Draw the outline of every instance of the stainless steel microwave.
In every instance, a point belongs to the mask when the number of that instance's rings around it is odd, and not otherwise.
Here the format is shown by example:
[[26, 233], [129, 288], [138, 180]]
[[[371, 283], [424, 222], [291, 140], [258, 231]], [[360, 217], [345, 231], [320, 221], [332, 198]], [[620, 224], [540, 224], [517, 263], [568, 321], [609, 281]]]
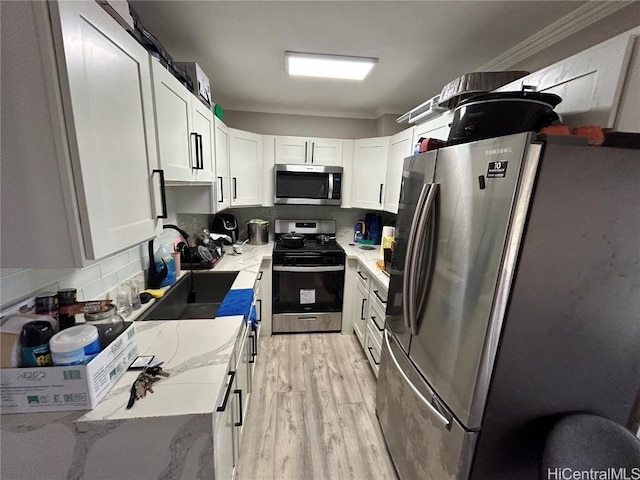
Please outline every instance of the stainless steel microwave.
[[343, 172], [343, 167], [330, 166], [287, 164], [275, 164], [274, 169], [275, 175], [274, 204], [323, 205], [341, 205], [341, 199]]

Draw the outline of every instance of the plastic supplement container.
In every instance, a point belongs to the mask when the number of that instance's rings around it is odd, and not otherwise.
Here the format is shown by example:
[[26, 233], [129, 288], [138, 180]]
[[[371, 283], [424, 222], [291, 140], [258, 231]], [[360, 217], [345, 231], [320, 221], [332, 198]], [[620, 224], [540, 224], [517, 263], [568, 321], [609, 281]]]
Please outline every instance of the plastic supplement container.
[[62, 366], [86, 364], [100, 352], [100, 345], [98, 333], [98, 329], [92, 325], [78, 325], [61, 331], [51, 337], [49, 345], [54, 366]]

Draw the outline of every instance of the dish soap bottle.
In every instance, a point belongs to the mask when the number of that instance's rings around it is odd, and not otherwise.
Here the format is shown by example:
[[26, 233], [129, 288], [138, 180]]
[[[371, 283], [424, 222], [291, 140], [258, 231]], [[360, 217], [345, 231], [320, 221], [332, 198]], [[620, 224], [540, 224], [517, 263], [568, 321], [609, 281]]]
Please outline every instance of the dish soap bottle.
[[172, 256], [167, 250], [164, 246], [162, 246], [156, 250], [154, 259], [155, 261], [157, 271], [163, 271], [163, 263], [166, 264], [168, 270], [167, 274], [160, 284], [160, 287], [164, 287], [169, 286], [175, 284], [176, 280], [176, 266], [175, 261]]

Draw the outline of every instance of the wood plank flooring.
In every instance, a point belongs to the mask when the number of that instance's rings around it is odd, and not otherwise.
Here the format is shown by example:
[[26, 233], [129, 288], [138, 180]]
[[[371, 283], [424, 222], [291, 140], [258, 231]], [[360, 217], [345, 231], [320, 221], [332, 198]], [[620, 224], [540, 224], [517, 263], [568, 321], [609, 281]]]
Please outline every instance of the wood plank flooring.
[[375, 377], [355, 335], [327, 334], [294, 334], [260, 338], [260, 346], [249, 410], [246, 421], [240, 459], [235, 478], [239, 480], [326, 480], [397, 479], [375, 413]]

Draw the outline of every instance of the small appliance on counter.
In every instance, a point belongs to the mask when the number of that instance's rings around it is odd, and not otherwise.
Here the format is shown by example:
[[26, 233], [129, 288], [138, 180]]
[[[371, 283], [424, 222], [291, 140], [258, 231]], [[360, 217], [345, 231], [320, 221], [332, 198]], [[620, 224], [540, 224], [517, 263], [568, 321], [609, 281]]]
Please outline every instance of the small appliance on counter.
[[248, 239], [248, 243], [252, 245], [264, 245], [268, 243], [269, 239], [269, 227], [270, 223], [266, 220], [260, 219], [252, 219], [247, 222]]
[[237, 242], [239, 238], [239, 231], [237, 218], [233, 215], [229, 214], [216, 214], [212, 221], [210, 231], [213, 233], [226, 235], [231, 238], [231, 245]]

